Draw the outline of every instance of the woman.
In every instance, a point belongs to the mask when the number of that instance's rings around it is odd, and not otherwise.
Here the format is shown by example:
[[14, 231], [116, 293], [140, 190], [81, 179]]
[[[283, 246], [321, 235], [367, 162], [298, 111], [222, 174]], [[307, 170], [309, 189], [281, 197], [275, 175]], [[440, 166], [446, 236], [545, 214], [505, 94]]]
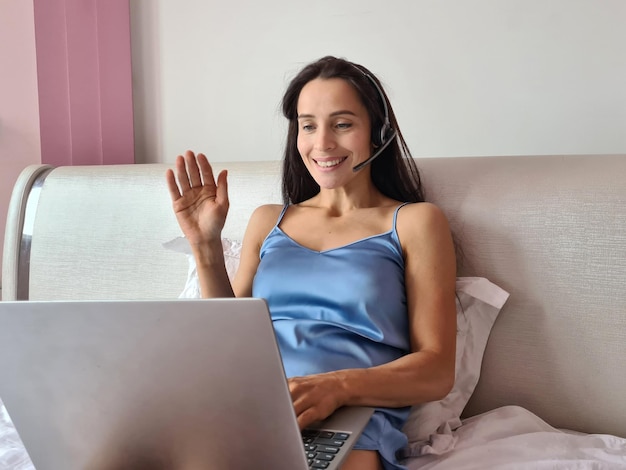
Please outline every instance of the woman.
[[291, 82], [283, 99], [283, 113], [290, 123], [283, 165], [283, 193], [285, 205], [262, 205], [252, 215], [243, 240], [240, 265], [231, 287], [224, 264], [220, 234], [228, 212], [227, 175], [223, 170], [215, 180], [206, 156], [189, 151], [176, 159], [175, 171], [168, 170], [167, 181], [177, 219], [194, 252], [203, 297], [253, 296], [267, 299], [287, 375], [296, 415], [301, 428], [327, 417], [340, 406], [363, 405], [378, 408], [342, 469], [401, 469], [395, 453], [407, 443], [401, 430], [411, 405], [443, 398], [453, 386], [456, 330], [455, 309], [455, 254], [447, 219], [437, 207], [423, 201], [419, 175], [399, 130], [391, 106], [377, 79], [363, 67], [335, 57], [325, 57], [305, 67]]

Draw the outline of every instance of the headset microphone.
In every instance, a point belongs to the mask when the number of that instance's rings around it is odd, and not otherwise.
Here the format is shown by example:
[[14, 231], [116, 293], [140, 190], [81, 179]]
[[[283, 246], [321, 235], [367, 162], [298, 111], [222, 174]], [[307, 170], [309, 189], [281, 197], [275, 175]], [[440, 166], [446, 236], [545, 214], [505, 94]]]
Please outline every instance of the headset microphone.
[[383, 106], [384, 114], [384, 122], [377, 136], [373, 131], [373, 143], [377, 151], [366, 160], [353, 167], [353, 171], [356, 172], [373, 161], [374, 159], [378, 157], [397, 136], [397, 132], [391, 127], [386, 99], [382, 90], [374, 78], [370, 74], [353, 64], [351, 65], [365, 75], [375, 87], [380, 97]]
[[371, 162], [380, 155], [395, 138], [397, 135], [394, 129], [391, 136], [387, 138], [387, 140], [379, 147], [375, 153], [366, 160], [360, 163], [353, 167], [353, 172], [356, 172]]

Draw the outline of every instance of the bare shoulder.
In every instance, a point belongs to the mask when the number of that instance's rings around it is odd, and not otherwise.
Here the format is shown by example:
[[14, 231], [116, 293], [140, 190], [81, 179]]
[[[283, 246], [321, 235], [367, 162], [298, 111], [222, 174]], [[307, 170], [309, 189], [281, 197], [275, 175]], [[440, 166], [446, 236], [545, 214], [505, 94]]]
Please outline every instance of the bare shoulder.
[[397, 223], [399, 228], [405, 229], [411, 231], [415, 231], [444, 230], [449, 231], [449, 225], [447, 217], [441, 209], [434, 204], [427, 202], [408, 204], [399, 210]]
[[276, 223], [284, 206], [277, 204], [268, 204], [257, 207], [253, 212], [250, 218], [246, 232], [246, 238], [251, 241], [250, 245], [255, 247], [255, 249], [260, 249], [260, 245]]
[[268, 219], [273, 219], [273, 223], [275, 223], [282, 210], [284, 206], [277, 204], [266, 204], [258, 207], [254, 210], [250, 220], [254, 220], [257, 222], [261, 222]]
[[267, 204], [258, 207], [254, 210], [250, 218], [249, 224], [254, 225], [265, 226], [269, 225], [273, 226], [277, 221], [280, 214], [284, 206], [277, 204]]
[[446, 241], [451, 238], [450, 226], [447, 218], [443, 211], [437, 206], [431, 203], [425, 202], [405, 205], [398, 213], [397, 224], [398, 235], [404, 249], [411, 247], [418, 247], [424, 244], [431, 247], [434, 241]]

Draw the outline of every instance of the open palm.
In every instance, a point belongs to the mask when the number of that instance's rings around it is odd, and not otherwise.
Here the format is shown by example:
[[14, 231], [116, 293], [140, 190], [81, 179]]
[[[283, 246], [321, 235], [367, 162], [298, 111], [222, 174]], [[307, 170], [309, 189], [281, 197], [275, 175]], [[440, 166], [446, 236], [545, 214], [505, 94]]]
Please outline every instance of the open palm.
[[219, 173], [216, 184], [211, 166], [206, 157], [200, 153], [196, 156], [192, 151], [187, 151], [184, 156], [179, 155], [176, 159], [175, 170], [169, 169], [166, 174], [166, 178], [173, 205], [173, 209], [182, 230], [191, 245], [203, 244], [220, 238], [225, 222], [229, 206], [227, 190], [226, 170]]

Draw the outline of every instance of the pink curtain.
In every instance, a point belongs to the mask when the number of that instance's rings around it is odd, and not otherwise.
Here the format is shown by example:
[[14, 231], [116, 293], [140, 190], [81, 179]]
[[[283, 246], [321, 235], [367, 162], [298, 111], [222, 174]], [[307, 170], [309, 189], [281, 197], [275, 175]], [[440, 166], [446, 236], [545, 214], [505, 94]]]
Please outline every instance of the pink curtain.
[[42, 162], [56, 166], [65, 165], [111, 164], [134, 163], [134, 151], [129, 0], [34, 0], [34, 12]]

